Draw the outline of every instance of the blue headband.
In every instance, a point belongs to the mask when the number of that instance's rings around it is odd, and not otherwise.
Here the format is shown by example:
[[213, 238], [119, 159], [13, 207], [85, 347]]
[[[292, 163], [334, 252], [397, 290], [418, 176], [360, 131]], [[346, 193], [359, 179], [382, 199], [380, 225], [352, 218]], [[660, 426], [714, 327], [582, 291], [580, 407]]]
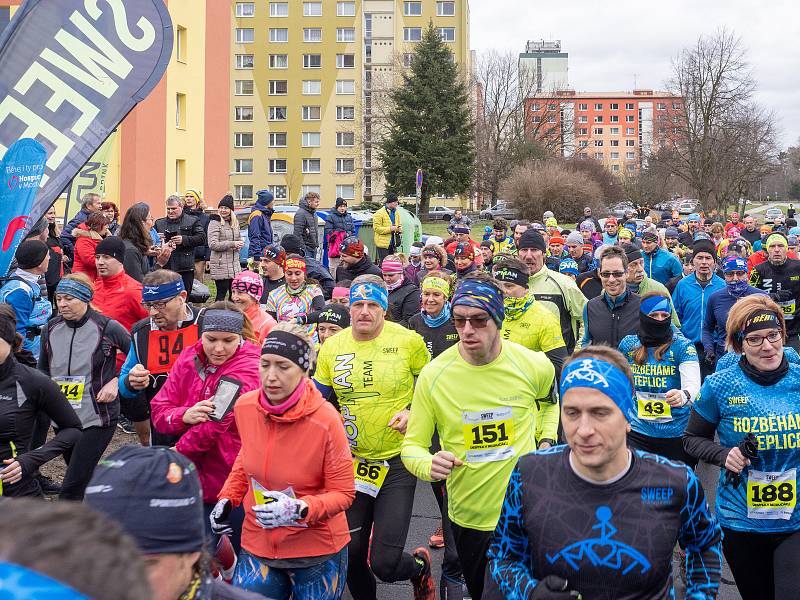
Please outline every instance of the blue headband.
[[748, 266], [746, 260], [740, 257], [731, 256], [727, 258], [723, 261], [722, 266], [723, 273], [726, 273], [734, 271], [739, 271], [748, 272]]
[[654, 312], [659, 311], [669, 313], [671, 313], [672, 308], [671, 307], [670, 299], [664, 296], [651, 296], [641, 300], [640, 310], [643, 314], [650, 315]]
[[179, 277], [174, 281], [152, 286], [143, 286], [142, 293], [142, 301], [149, 302], [175, 297], [185, 290], [182, 278]]
[[71, 279], [63, 279], [57, 284], [56, 293], [68, 295], [83, 302], [88, 303], [93, 299], [93, 292], [89, 287], [78, 281]]
[[384, 310], [388, 310], [388, 294], [387, 290], [377, 284], [369, 282], [364, 282], [351, 286], [349, 296], [351, 305], [356, 302], [361, 301], [372, 301], [378, 303]]
[[635, 414], [635, 407], [633, 399], [634, 392], [629, 379], [622, 370], [608, 362], [599, 359], [587, 357], [574, 360], [563, 369], [560, 384], [562, 398], [570, 388], [589, 388], [598, 390], [609, 397], [619, 408], [629, 422]]
[[474, 279], [464, 279], [459, 285], [453, 297], [452, 303], [452, 307], [461, 306], [466, 306], [481, 309], [488, 313], [499, 328], [505, 318], [504, 299], [503, 295], [495, 286], [485, 282]]

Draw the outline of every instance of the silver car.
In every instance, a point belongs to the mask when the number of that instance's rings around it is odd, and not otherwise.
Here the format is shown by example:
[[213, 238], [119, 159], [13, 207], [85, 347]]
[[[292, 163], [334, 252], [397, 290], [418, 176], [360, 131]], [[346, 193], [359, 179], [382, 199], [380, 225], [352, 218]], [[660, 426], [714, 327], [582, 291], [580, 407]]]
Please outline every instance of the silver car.
[[491, 220], [498, 217], [510, 220], [517, 218], [517, 212], [512, 207], [510, 203], [504, 202], [499, 202], [491, 207], [480, 212], [480, 220]]

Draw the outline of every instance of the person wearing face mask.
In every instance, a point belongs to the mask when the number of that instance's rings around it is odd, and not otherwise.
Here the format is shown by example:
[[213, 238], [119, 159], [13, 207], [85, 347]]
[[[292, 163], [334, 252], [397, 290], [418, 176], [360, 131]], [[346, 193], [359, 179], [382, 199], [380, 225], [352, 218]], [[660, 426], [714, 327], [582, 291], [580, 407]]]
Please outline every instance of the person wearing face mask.
[[455, 247], [453, 253], [453, 259], [456, 269], [456, 279], [460, 280], [471, 273], [479, 270], [475, 260], [475, 250], [473, 246], [468, 243], [459, 242]]
[[647, 452], [655, 453], [670, 459], [682, 461], [692, 467], [696, 465], [697, 460], [684, 451], [682, 437], [692, 405], [700, 388], [700, 369], [695, 347], [689, 340], [675, 332], [671, 324], [671, 302], [669, 296], [650, 293], [642, 297], [639, 314], [639, 328], [637, 334], [625, 336], [619, 345], [619, 349], [629, 362], [634, 379], [634, 389], [636, 397], [636, 411], [631, 420], [631, 430], [627, 435], [629, 446]]
[[408, 265], [405, 266], [404, 273], [407, 279], [413, 282], [417, 282], [417, 275], [422, 268], [422, 250], [425, 245], [421, 242], [414, 242], [410, 249]]
[[382, 261], [382, 275], [389, 292], [389, 311], [386, 318], [407, 328], [409, 319], [419, 311], [419, 291], [416, 285], [405, 277], [403, 270], [403, 264], [400, 255], [389, 255]]
[[706, 350], [706, 357], [712, 365], [716, 363], [716, 359], [725, 353], [725, 346], [726, 324], [730, 310], [739, 299], [755, 294], [765, 294], [766, 292], [749, 285], [746, 259], [737, 256], [730, 256], [722, 261], [722, 270], [726, 288], [713, 292], [708, 300], [706, 315], [702, 328], [702, 340], [703, 346]]

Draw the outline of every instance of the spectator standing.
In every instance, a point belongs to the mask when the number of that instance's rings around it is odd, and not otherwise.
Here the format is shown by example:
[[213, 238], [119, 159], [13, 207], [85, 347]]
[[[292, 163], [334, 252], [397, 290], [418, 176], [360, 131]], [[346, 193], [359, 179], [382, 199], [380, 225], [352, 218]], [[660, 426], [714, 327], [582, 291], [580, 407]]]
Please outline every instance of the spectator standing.
[[90, 280], [94, 281], [97, 276], [95, 264], [95, 250], [100, 241], [109, 235], [108, 226], [108, 220], [102, 212], [98, 211], [89, 215], [86, 221], [77, 226], [73, 231], [76, 238], [72, 271], [86, 273]]
[[454, 209], [454, 213], [452, 218], [450, 220], [447, 229], [448, 233], [453, 234], [455, 227], [461, 225], [471, 229], [472, 223], [472, 219], [469, 217], [463, 214], [463, 210], [459, 207]]
[[226, 195], [220, 201], [218, 207], [218, 215], [212, 216], [208, 226], [208, 245], [211, 251], [210, 260], [210, 274], [216, 285], [216, 301], [224, 300], [230, 294], [232, 281], [241, 270], [240, 257], [240, 251], [244, 244], [241, 237], [238, 219], [234, 213], [234, 202], [232, 196]]
[[594, 225], [595, 231], [600, 231], [601, 227], [599, 222], [596, 217], [593, 216], [593, 212], [591, 207], [585, 207], [583, 211], [583, 221], [589, 221]]
[[256, 202], [252, 209], [248, 218], [248, 239], [249, 243], [248, 256], [249, 259], [260, 260], [264, 249], [275, 242], [271, 225], [271, 218], [274, 212], [273, 204], [274, 198], [273, 194], [268, 190], [259, 190], [257, 194]]
[[310, 258], [316, 259], [319, 247], [318, 228], [316, 211], [319, 207], [320, 201], [320, 196], [315, 192], [308, 192], [300, 201], [298, 209], [294, 216], [293, 225], [293, 233], [302, 240], [303, 246], [303, 255]]
[[209, 215], [205, 211], [206, 205], [198, 191], [190, 189], [185, 192], [184, 197], [184, 213], [197, 218], [201, 225], [205, 238], [202, 245], [195, 246], [194, 251], [194, 263], [195, 277], [198, 281], [203, 282], [204, 278], [206, 263], [209, 259], [210, 255], [210, 251], [206, 244], [207, 238], [207, 232], [210, 219]]
[[74, 249], [76, 240], [74, 236], [74, 229], [79, 225], [85, 222], [90, 214], [101, 210], [101, 200], [99, 195], [95, 193], [86, 193], [81, 200], [81, 208], [77, 214], [72, 218], [62, 230], [60, 239], [64, 250], [67, 255], [72, 258], [74, 254]]
[[195, 247], [206, 245], [206, 238], [202, 223], [195, 217], [184, 212], [183, 202], [179, 196], [171, 195], [166, 202], [167, 217], [156, 219], [155, 225], [156, 231], [163, 236], [164, 242], [170, 244], [173, 249], [169, 259], [164, 267], [180, 274], [184, 282], [185, 289], [191, 295], [195, 273], [194, 268]]
[[108, 201], [103, 201], [101, 204], [101, 210], [108, 220], [108, 228], [111, 235], [117, 235], [120, 226], [119, 219], [119, 209], [115, 203]]
[[384, 206], [373, 215], [374, 242], [376, 249], [377, 263], [381, 263], [385, 257], [400, 250], [402, 245], [402, 226], [398, 210], [399, 202], [397, 195], [393, 193], [387, 194]]
[[53, 304], [55, 291], [58, 282], [64, 274], [66, 265], [67, 266], [71, 260], [64, 253], [62, 244], [60, 239], [61, 233], [61, 229], [56, 220], [56, 214], [55, 207], [51, 206], [45, 214], [48, 234], [45, 243], [49, 246], [50, 262], [45, 277], [48, 295], [48, 298]]
[[347, 201], [342, 198], [336, 198], [334, 210], [329, 212], [325, 221], [324, 233], [327, 243], [329, 262], [328, 264], [330, 273], [335, 277], [335, 273], [340, 261], [339, 246], [344, 239], [349, 236], [355, 235], [355, 229], [352, 216], [348, 211], [348, 206]]
[[123, 265], [126, 273], [135, 280], [141, 282], [146, 274], [152, 270], [152, 265], [163, 266], [168, 260], [171, 253], [171, 247], [167, 245], [160, 247], [155, 246], [149, 232], [153, 225], [154, 219], [147, 204], [140, 201], [127, 210], [119, 230], [118, 236], [123, 242], [125, 246], [125, 257]]

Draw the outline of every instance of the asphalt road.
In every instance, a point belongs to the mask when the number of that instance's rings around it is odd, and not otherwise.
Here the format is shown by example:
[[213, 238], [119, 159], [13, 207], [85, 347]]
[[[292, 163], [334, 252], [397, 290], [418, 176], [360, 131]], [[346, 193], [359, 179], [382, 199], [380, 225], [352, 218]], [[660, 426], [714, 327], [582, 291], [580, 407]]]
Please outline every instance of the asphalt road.
[[[428, 538], [439, 524], [438, 507], [428, 483], [418, 482], [412, 519], [406, 546], [408, 552], [421, 545], [427, 546]], [[412, 589], [408, 582], [393, 584], [378, 583], [378, 598], [382, 600], [403, 600], [413, 598]], [[697, 469], [708, 498], [709, 504], [713, 507], [718, 474], [718, 468], [703, 464]], [[729, 569], [725, 566], [723, 573], [723, 582], [720, 586], [719, 600], [742, 600], [733, 582]], [[434, 566], [435, 579], [438, 587], [443, 550], [431, 550]], [[680, 599], [684, 598], [684, 590], [675, 564], [676, 598]], [[351, 596], [346, 590], [344, 598], [351, 600]]]

